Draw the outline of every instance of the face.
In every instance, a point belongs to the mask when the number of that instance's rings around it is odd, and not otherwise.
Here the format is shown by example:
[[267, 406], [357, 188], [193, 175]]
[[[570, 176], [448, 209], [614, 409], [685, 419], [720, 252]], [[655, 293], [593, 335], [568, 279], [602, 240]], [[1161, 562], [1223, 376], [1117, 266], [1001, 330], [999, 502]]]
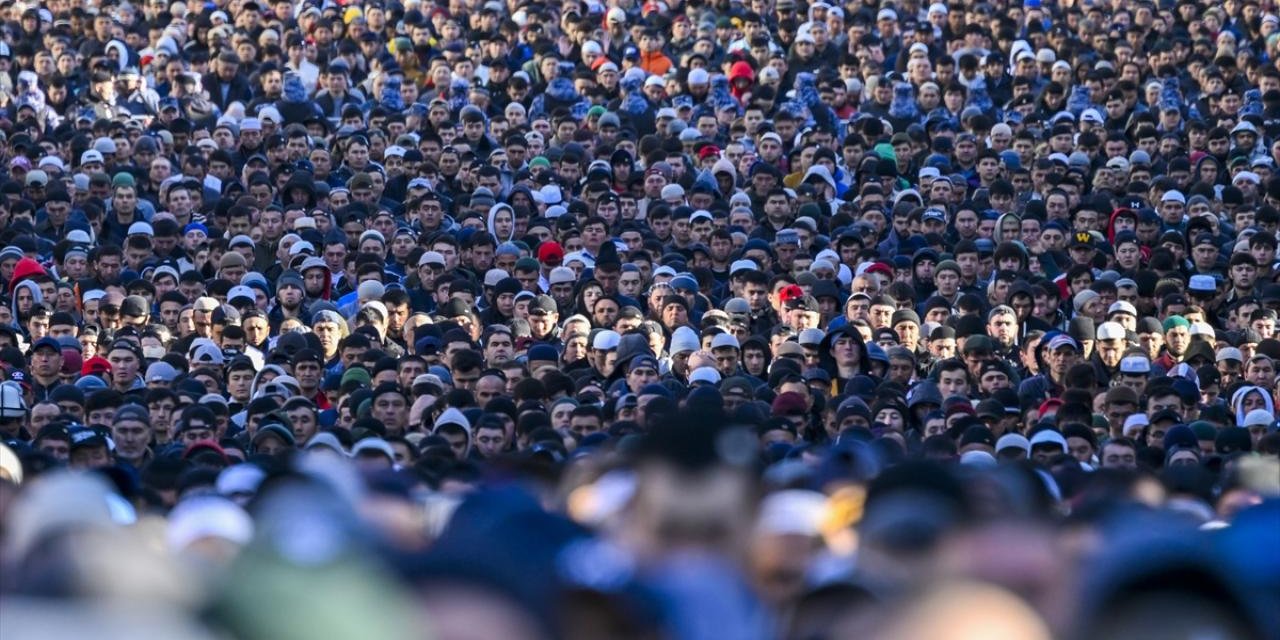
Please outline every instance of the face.
[[373, 416], [381, 421], [392, 431], [398, 433], [406, 427], [408, 413], [408, 405], [404, 396], [398, 393], [384, 393], [376, 398], [373, 405]]
[[113, 384], [119, 388], [126, 388], [132, 385], [138, 374], [140, 362], [136, 354], [132, 351], [125, 349], [114, 349], [108, 354], [108, 359], [112, 367], [111, 375]]
[[573, 416], [570, 421], [569, 430], [571, 432], [580, 439], [587, 436], [600, 431], [601, 427], [600, 420], [594, 416]]
[[1136, 453], [1133, 448], [1121, 443], [1112, 443], [1104, 446], [1101, 457], [1101, 463], [1104, 468], [1129, 469], [1137, 469]]
[[144, 455], [150, 442], [151, 430], [151, 425], [137, 420], [122, 420], [112, 426], [112, 435], [118, 455], [127, 459], [137, 459]]
[[967, 396], [969, 383], [968, 378], [965, 372], [961, 370], [943, 371], [939, 376], [938, 386], [944, 398], [957, 395], [962, 396]]
[[1251, 383], [1262, 387], [1269, 390], [1275, 382], [1275, 367], [1273, 362], [1268, 358], [1260, 356], [1249, 362], [1246, 371], [1246, 379]]

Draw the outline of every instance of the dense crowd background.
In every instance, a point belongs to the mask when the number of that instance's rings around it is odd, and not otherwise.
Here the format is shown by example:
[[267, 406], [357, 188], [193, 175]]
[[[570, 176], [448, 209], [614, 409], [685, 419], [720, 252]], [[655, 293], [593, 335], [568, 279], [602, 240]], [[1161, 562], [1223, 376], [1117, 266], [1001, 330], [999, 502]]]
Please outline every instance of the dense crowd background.
[[1277, 432], [1280, 288], [1280, 14], [1271, 0], [983, 2], [737, 0], [143, 1], [4, 0], [0, 7], [0, 627], [4, 637], [299, 637], [805, 639], [811, 638], [1280, 639], [1280, 436]]

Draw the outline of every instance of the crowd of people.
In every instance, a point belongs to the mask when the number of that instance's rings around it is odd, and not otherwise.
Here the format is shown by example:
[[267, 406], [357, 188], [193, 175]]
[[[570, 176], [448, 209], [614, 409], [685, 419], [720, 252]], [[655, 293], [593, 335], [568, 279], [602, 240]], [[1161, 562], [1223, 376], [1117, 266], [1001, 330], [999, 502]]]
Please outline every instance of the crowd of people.
[[209, 0], [10, 0], [0, 5], [0, 636], [305, 637], [796, 639], [1280, 639], [1280, 337], [1280, 12], [1272, 2], [802, 0]]

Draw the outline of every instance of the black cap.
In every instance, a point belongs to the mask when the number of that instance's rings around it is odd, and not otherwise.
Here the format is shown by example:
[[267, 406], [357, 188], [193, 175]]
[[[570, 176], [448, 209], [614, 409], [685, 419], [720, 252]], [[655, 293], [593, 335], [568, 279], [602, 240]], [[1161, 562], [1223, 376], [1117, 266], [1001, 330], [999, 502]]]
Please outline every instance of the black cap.
[[83, 427], [78, 427], [68, 431], [70, 438], [70, 449], [73, 450], [90, 447], [107, 447], [107, 442], [106, 437], [96, 430], [91, 428]]
[[528, 313], [533, 314], [553, 314], [558, 312], [558, 307], [554, 299], [544, 294], [545, 295], [539, 295], [528, 304]]
[[465, 301], [459, 298], [452, 298], [441, 307], [440, 314], [445, 317], [456, 317], [466, 315], [470, 313], [470, 308]]

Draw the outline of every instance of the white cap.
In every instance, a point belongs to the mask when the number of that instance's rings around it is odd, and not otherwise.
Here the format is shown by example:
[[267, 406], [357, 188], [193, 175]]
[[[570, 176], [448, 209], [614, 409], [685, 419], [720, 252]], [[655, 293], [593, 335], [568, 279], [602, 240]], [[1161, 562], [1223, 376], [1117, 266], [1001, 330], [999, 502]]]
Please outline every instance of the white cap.
[[620, 340], [619, 334], [611, 330], [603, 330], [595, 335], [592, 346], [595, 350], [612, 350], [618, 347]]
[[90, 149], [83, 152], [81, 156], [80, 163], [82, 165], [94, 162], [101, 164], [105, 162], [102, 153], [94, 149]]
[[283, 120], [279, 111], [274, 107], [267, 107], [260, 110], [258, 114], [258, 119], [261, 121], [271, 120], [274, 124], [280, 124]]
[[1216, 337], [1216, 333], [1213, 327], [1205, 322], [1196, 322], [1191, 324], [1189, 331], [1189, 335], [1198, 335], [1207, 336], [1212, 339]]
[[1177, 202], [1182, 204], [1186, 204], [1186, 198], [1179, 190], [1169, 190], [1164, 193], [1161, 198], [1161, 202]]
[[572, 268], [561, 266], [552, 269], [548, 277], [549, 284], [559, 284], [577, 281], [577, 275]]
[[256, 302], [256, 298], [254, 290], [250, 287], [242, 285], [233, 286], [228, 292], [227, 297], [228, 303], [240, 297], [246, 298], [251, 302]]
[[1124, 313], [1136, 317], [1137, 315], [1136, 308], [1130, 303], [1126, 301], [1118, 301], [1109, 306], [1107, 314], [1109, 316], [1116, 313]]
[[1253, 409], [1245, 417], [1243, 427], [1257, 426], [1261, 425], [1265, 426], [1273, 424], [1275, 420], [1274, 416], [1269, 412], [1264, 409]]
[[1143, 375], [1149, 374], [1151, 370], [1151, 364], [1149, 359], [1144, 356], [1129, 356], [1122, 359], [1120, 365], [1120, 371], [1122, 374]]
[[537, 191], [533, 193], [534, 198], [537, 202], [548, 205], [557, 205], [563, 202], [563, 193], [558, 185], [549, 184], [542, 187]]
[[689, 380], [690, 384], [701, 382], [712, 384], [718, 384], [721, 380], [721, 374], [714, 368], [709, 366], [705, 366], [694, 370], [689, 375]]
[[44, 157], [39, 160], [36, 166], [39, 167], [52, 166], [57, 168], [60, 170], [65, 170], [65, 164], [59, 157], [50, 155]]
[[1051, 429], [1045, 429], [1035, 434], [1029, 441], [1030, 447], [1034, 447], [1044, 444], [1056, 444], [1061, 446], [1063, 453], [1070, 449], [1065, 438], [1061, 433]]
[[1235, 347], [1225, 347], [1217, 351], [1215, 362], [1219, 362], [1233, 360], [1239, 362], [1243, 362], [1243, 356], [1241, 351]]
[[1198, 292], [1212, 292], [1217, 290], [1217, 282], [1213, 276], [1209, 275], [1197, 274], [1199, 275], [1192, 275], [1188, 283], [1188, 290]]
[[1124, 339], [1126, 336], [1126, 332], [1122, 325], [1116, 322], [1104, 322], [1097, 328], [1097, 340], [1103, 340]]
[[151, 224], [143, 221], [139, 221], [131, 224], [128, 229], [127, 234], [129, 236], [138, 235], [155, 236], [154, 230]]
[[730, 276], [741, 271], [749, 271], [758, 270], [759, 266], [754, 261], [747, 259], [741, 259], [733, 262], [730, 267]]
[[1253, 184], [1260, 184], [1261, 180], [1259, 175], [1250, 171], [1242, 171], [1233, 176], [1233, 184], [1243, 181], [1252, 183]]
[[1009, 433], [1000, 437], [997, 441], [995, 449], [997, 453], [1009, 448], [1017, 448], [1022, 449], [1029, 457], [1030, 443], [1026, 437], [1015, 433]]
[[493, 287], [510, 275], [504, 270], [499, 268], [490, 268], [485, 274], [483, 285], [486, 287]]
[[1132, 437], [1142, 430], [1141, 429], [1149, 424], [1149, 417], [1144, 413], [1134, 413], [1126, 418], [1122, 428], [1123, 435], [1127, 437]]
[[423, 253], [418, 262], [418, 266], [431, 265], [431, 264], [442, 265], [447, 264], [446, 260], [441, 253], [434, 251], [428, 251]]

